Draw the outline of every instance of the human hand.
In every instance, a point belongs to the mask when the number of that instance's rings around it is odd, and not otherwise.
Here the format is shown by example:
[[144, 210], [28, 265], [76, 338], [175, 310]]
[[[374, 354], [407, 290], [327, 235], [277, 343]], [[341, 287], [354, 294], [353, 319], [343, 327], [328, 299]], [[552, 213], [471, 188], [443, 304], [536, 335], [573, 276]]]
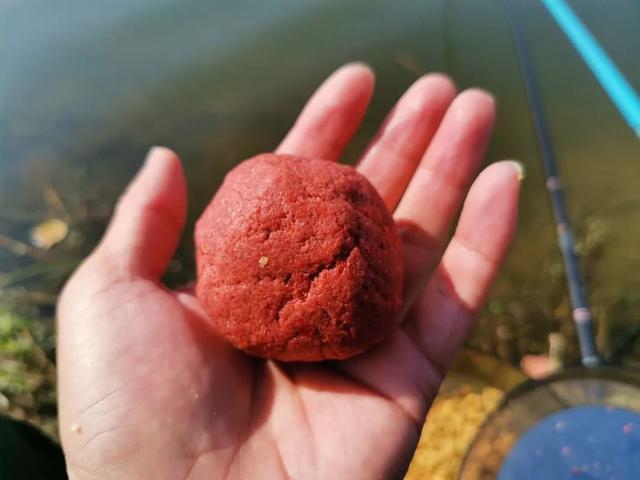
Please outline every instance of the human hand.
[[[501, 161], [488, 167], [475, 179], [494, 122], [494, 103], [489, 95], [474, 89], [456, 95], [453, 84], [443, 75], [428, 75], [415, 82], [391, 112], [357, 166], [368, 177], [398, 221], [404, 239], [406, 262], [406, 316], [387, 341], [364, 354], [345, 361], [310, 364], [283, 364], [249, 357], [231, 348], [218, 337], [190, 291], [168, 291], [159, 281], [176, 248], [186, 218], [186, 186], [179, 158], [167, 148], [152, 149], [142, 169], [121, 198], [103, 240], [65, 286], [58, 308], [58, 352], [60, 431], [71, 479], [328, 478], [394, 478], [405, 472], [419, 437], [424, 417], [455, 354], [471, 329], [504, 257], [515, 228], [520, 174], [516, 164]], [[373, 93], [373, 73], [363, 65], [353, 64], [339, 69], [316, 92], [277, 151], [336, 161], [357, 128]], [[445, 246], [452, 220], [464, 199], [464, 206], [452, 240]]]

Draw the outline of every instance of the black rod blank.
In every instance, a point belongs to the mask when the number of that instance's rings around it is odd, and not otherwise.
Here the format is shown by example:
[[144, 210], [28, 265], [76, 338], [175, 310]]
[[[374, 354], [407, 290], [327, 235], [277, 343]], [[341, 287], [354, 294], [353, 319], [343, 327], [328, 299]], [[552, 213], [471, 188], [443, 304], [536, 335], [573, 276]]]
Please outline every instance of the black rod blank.
[[564, 197], [564, 187], [559, 173], [542, 103], [532, 64], [530, 52], [524, 36], [520, 12], [514, 0], [507, 0], [516, 51], [532, 115], [532, 119], [546, 176], [546, 182], [555, 222], [558, 241], [562, 253], [566, 277], [573, 309], [573, 317], [577, 330], [583, 365], [589, 367], [599, 366], [603, 363], [595, 345], [594, 322], [589, 305], [573, 235]]

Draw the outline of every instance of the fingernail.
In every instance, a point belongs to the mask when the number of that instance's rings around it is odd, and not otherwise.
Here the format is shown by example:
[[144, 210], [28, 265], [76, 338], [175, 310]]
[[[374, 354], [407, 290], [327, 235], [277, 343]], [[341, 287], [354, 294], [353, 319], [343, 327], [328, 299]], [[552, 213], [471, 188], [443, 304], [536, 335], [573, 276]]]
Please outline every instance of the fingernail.
[[341, 67], [338, 69], [341, 70], [347, 68], [352, 68], [354, 67], [363, 69], [367, 70], [373, 74], [373, 70], [371, 66], [363, 61], [353, 61], [345, 64]]
[[522, 163], [518, 161], [514, 160], [509, 160], [507, 161], [516, 171], [518, 180], [521, 181], [526, 177], [525, 169]]
[[158, 156], [164, 149], [165, 151], [164, 147], [158, 146], [152, 146], [148, 152], [145, 158], [145, 165], [150, 162], [152, 158]]

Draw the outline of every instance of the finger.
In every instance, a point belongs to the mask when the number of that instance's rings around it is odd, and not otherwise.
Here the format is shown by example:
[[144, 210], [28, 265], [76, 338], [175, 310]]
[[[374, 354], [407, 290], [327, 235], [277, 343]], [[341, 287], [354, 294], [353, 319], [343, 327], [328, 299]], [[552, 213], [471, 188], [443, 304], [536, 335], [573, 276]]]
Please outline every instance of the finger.
[[110, 262], [117, 262], [119, 270], [131, 275], [155, 279], [159, 279], [164, 272], [175, 251], [185, 223], [187, 203], [186, 192], [186, 183], [180, 161], [176, 154], [167, 148], [154, 147], [149, 153], [143, 167], [128, 187], [116, 206], [115, 212], [105, 235], [97, 249], [95, 255], [100, 258], [108, 258]]
[[429, 74], [416, 81], [401, 98], [385, 120], [379, 131], [365, 152], [357, 169], [369, 179], [391, 211], [395, 208], [410, 179], [443, 117], [455, 94], [455, 86], [449, 78], [441, 74]]
[[547, 355], [526, 355], [521, 359], [520, 366], [521, 370], [529, 377], [536, 380], [541, 380], [550, 376], [555, 373], [557, 369], [555, 369], [552, 361]]
[[443, 371], [447, 369], [456, 352], [471, 331], [477, 313], [483, 305], [509, 247], [516, 227], [518, 198], [523, 169], [518, 163], [506, 161], [494, 164], [486, 168], [474, 183], [465, 202], [455, 234], [446, 249], [433, 277], [414, 307], [412, 320], [404, 326], [413, 333], [412, 338], [416, 338], [425, 354]]
[[412, 178], [394, 214], [398, 224], [409, 226], [420, 235], [412, 233], [405, 240], [407, 297], [411, 305], [409, 295], [422, 290], [423, 285], [438, 261], [453, 218], [461, 205], [470, 183], [475, 176], [484, 155], [493, 127], [495, 115], [495, 106], [492, 96], [476, 89], [463, 92], [453, 101]]
[[360, 124], [372, 95], [374, 86], [374, 75], [370, 68], [362, 64], [354, 63], [345, 65], [332, 74], [316, 91], [306, 105], [288, 134], [276, 150], [277, 153], [293, 154], [336, 161]]

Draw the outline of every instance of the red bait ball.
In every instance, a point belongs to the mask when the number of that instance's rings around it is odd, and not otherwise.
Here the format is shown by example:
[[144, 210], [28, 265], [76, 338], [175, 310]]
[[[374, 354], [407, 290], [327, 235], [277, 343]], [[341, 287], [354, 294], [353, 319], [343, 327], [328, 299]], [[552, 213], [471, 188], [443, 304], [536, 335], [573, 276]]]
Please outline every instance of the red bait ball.
[[351, 167], [327, 161], [287, 155], [263, 154], [245, 161], [231, 171], [196, 224], [197, 295], [201, 304], [221, 335], [234, 346], [252, 355], [285, 361], [312, 361], [347, 358], [364, 351], [381, 341], [394, 325], [401, 307], [403, 266], [401, 243], [394, 221], [372, 185]]

